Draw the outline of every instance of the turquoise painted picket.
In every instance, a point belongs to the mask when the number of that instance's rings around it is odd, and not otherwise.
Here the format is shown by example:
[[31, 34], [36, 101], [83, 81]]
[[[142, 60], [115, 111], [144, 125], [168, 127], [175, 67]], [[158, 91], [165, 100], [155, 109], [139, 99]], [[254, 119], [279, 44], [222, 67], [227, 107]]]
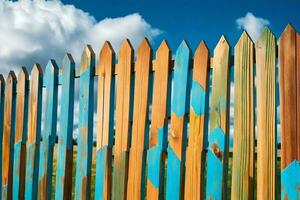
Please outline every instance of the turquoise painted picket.
[[[194, 52], [184, 40], [179, 46], [172, 61], [171, 50], [166, 41], [163, 41], [152, 58], [152, 48], [147, 38], [142, 41], [135, 56], [134, 49], [128, 39], [124, 41], [117, 56], [109, 42], [104, 43], [97, 60], [91, 46], [87, 45], [82, 54], [80, 67], [77, 67], [71, 55], [67, 53], [61, 63], [51, 60], [45, 67], [45, 76], [40, 65], [34, 64], [30, 76], [24, 66], [16, 78], [12, 71], [5, 80], [0, 74], [0, 199], [95, 199], [112, 200], [167, 199], [227, 199], [231, 194], [231, 199], [282, 199], [296, 200], [300, 199], [300, 100], [300, 69], [300, 34], [289, 24], [277, 43], [269, 28], [265, 29], [258, 41], [254, 43], [245, 31], [240, 38], [231, 56], [230, 46], [223, 35], [219, 41], [211, 58], [208, 47], [202, 41]], [[277, 141], [275, 96], [280, 96], [280, 147]], [[275, 77], [276, 58], [278, 58], [279, 76]], [[280, 159], [281, 165], [280, 179], [276, 170]], [[234, 99], [233, 106], [228, 106], [232, 95]], [[234, 81], [230, 80], [231, 69], [234, 73]], [[78, 97], [79, 111], [75, 110]], [[256, 171], [259, 178], [253, 182]], [[234, 117], [229, 113], [234, 108]], [[254, 118], [256, 108], [258, 117]], [[274, 83], [279, 80], [279, 86]], [[233, 95], [231, 88], [235, 88]]]

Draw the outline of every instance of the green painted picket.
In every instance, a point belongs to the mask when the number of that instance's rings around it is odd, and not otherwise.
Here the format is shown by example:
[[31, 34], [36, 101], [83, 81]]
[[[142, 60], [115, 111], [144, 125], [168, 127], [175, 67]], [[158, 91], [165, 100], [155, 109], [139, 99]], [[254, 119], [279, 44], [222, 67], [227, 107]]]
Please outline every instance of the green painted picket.
[[[135, 57], [133, 48], [127, 39], [122, 43], [116, 60], [114, 51], [109, 42], [105, 42], [97, 60], [91, 46], [87, 45], [82, 54], [80, 67], [76, 68], [71, 54], [65, 56], [60, 67], [54, 60], [50, 60], [43, 76], [43, 71], [39, 64], [34, 64], [30, 76], [24, 66], [16, 78], [11, 71], [6, 80], [0, 74], [0, 199], [109, 199], [117, 200], [162, 199], [212, 199], [216, 200], [227, 199], [280, 199], [300, 200], [300, 34], [289, 24], [279, 39], [277, 52], [275, 37], [269, 28], [265, 28], [257, 42], [252, 40], [244, 31], [234, 49], [234, 54], [230, 56], [230, 46], [223, 35], [220, 39], [211, 58], [206, 44], [202, 41], [194, 52], [184, 40], [177, 49], [173, 61], [171, 50], [166, 41], [162, 42], [153, 58], [151, 45], [147, 39], [142, 40]], [[278, 100], [280, 109], [280, 129], [277, 129], [277, 121], [276, 108]], [[75, 108], [78, 97], [79, 111]], [[80, 87], [76, 93], [76, 82]], [[229, 106], [232, 98], [234, 106]], [[280, 162], [281, 172], [277, 171]], [[278, 78], [276, 74], [277, 68], [279, 72]], [[276, 62], [278, 57], [278, 69]]]

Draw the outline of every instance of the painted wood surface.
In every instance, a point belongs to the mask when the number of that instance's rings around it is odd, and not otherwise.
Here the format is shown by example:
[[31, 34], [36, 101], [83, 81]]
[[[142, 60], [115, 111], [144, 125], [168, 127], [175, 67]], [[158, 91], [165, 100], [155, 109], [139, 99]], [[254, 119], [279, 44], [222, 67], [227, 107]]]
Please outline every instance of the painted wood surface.
[[54, 145], [56, 142], [56, 135], [57, 113], [57, 106], [58, 84], [58, 66], [54, 60], [50, 60], [47, 65], [45, 71], [45, 75], [44, 77], [46, 88], [45, 116], [43, 123], [42, 140], [40, 146], [39, 174], [38, 187], [38, 199], [51, 199], [52, 182], [53, 160], [53, 155]]
[[55, 200], [67, 199], [71, 199], [72, 195], [72, 179], [73, 157], [73, 147], [72, 143], [73, 127], [74, 103], [74, 91], [75, 69], [75, 64], [73, 59], [71, 55], [67, 54], [64, 58], [62, 64], [62, 83], [61, 94], [60, 121], [60, 130], [58, 133], [57, 156], [56, 180], [55, 189]]
[[132, 84], [131, 86], [132, 79], [131, 74], [132, 76], [133, 60], [133, 49], [129, 41], [130, 40], [125, 40], [122, 45], [119, 52], [118, 73], [117, 86], [116, 115], [115, 142], [114, 151], [115, 155], [114, 160], [114, 167], [112, 191], [112, 200], [125, 199], [126, 197], [126, 193], [128, 173], [128, 159], [130, 136], [130, 125], [131, 111], [130, 107], [132, 99]]
[[234, 72], [234, 136], [233, 153], [232, 176], [232, 184], [231, 199], [253, 199], [254, 173], [254, 118], [253, 89], [254, 85], [253, 64], [254, 60], [253, 56], [254, 52], [253, 43], [247, 33], [244, 32], [235, 47]]
[[99, 59], [99, 63], [97, 68], [98, 80], [98, 87], [97, 118], [97, 133], [96, 140], [97, 138], [96, 159], [96, 172], [95, 195], [95, 200], [98, 199], [108, 200], [111, 199], [111, 187], [112, 165], [112, 152], [114, 132], [114, 93], [115, 83], [113, 74], [114, 70], [115, 54], [109, 42], [105, 42], [100, 52]]
[[[4, 117], [4, 111], [5, 93], [5, 80], [2, 74], [0, 74], [0, 118], [3, 119]], [[2, 150], [3, 132], [3, 120], [0, 120], [0, 155], [2, 156]], [[0, 160], [0, 180], [2, 183], [2, 158]], [[0, 199], [2, 196], [2, 188], [0, 191]]]
[[12, 198], [12, 192], [13, 158], [13, 151], [15, 132], [15, 120], [16, 98], [16, 86], [17, 80], [15, 75], [13, 71], [10, 71], [6, 80], [5, 102], [4, 105], [4, 116], [3, 120], [4, 122], [3, 130], [2, 153], [2, 198], [3, 200]]
[[220, 200], [226, 198], [227, 178], [228, 152], [229, 130], [229, 103], [230, 81], [229, 76], [230, 72], [229, 63], [229, 53], [230, 47], [224, 36], [222, 36], [219, 41], [214, 51], [213, 65], [212, 86], [212, 90], [210, 106], [210, 126], [208, 138], [209, 145], [208, 149], [207, 158], [207, 174], [206, 199], [213, 199]]
[[280, 96], [280, 102], [281, 108], [280, 112], [281, 126], [281, 199], [298, 199], [300, 196], [300, 179], [297, 177], [300, 177], [300, 152], [299, 148], [300, 140], [300, 127], [299, 123], [300, 115], [298, 112], [300, 109], [300, 99], [299, 101], [300, 93], [300, 45], [299, 46], [300, 36], [292, 26], [288, 25], [281, 36], [279, 43], [279, 64]]
[[25, 67], [22, 67], [18, 75], [17, 91], [16, 104], [16, 122], [15, 132], [14, 151], [13, 174], [13, 199], [17, 200], [18, 199], [24, 199], [25, 179], [25, 173], [26, 145], [27, 135], [28, 117], [29, 83], [29, 75]]
[[171, 87], [170, 80], [171, 82], [170, 73], [171, 51], [166, 41], [164, 40], [159, 47], [156, 53], [156, 58], [153, 66], [155, 69], [154, 75], [153, 92], [151, 126], [150, 128], [149, 149], [147, 153], [147, 162], [148, 166], [147, 175], [147, 188], [146, 199], [152, 200], [163, 199], [164, 195], [164, 185], [165, 163], [166, 152], [168, 136], [168, 118], [167, 107], [170, 102], [170, 85]]
[[28, 122], [28, 136], [26, 146], [26, 164], [25, 187], [25, 199], [33, 199], [33, 200], [37, 199], [38, 178], [39, 172], [40, 143], [41, 137], [41, 117], [42, 109], [42, 94], [43, 74], [41, 66], [39, 64], [35, 64], [31, 72], [30, 85], [29, 99]]
[[270, 29], [266, 27], [256, 43], [256, 68], [257, 100], [257, 199], [262, 200], [268, 199], [275, 200], [276, 162], [276, 148], [277, 144], [276, 127], [276, 120], [275, 87], [276, 82], [275, 78], [276, 68], [275, 64], [276, 56], [276, 47], [275, 38]]
[[187, 113], [189, 90], [189, 78], [190, 70], [189, 70], [191, 58], [191, 52], [186, 42], [183, 41], [176, 51], [175, 61], [174, 68], [174, 75], [173, 79], [171, 107], [171, 123], [169, 139], [168, 154], [167, 172], [166, 189], [166, 199], [171, 200], [182, 199], [184, 194], [184, 175], [185, 151], [187, 140], [187, 117], [184, 115]]
[[94, 78], [92, 75], [95, 69], [95, 54], [92, 49], [91, 46], [87, 45], [82, 53], [80, 70], [79, 89], [79, 131], [77, 141], [77, 155], [76, 168], [75, 191], [75, 199], [90, 199], [91, 170], [92, 158], [93, 136], [93, 117], [94, 111], [93, 107], [94, 89]]
[[127, 199], [136, 200], [145, 199], [145, 182], [146, 152], [148, 148], [149, 141], [149, 132], [148, 109], [149, 85], [150, 74], [152, 59], [152, 50], [150, 45], [147, 39], [145, 38], [140, 45], [137, 54], [137, 60], [135, 66], [135, 83], [133, 117], [132, 131], [131, 142], [131, 146], [129, 156], [129, 168], [128, 172], [127, 193]]
[[185, 199], [197, 199], [199, 200], [204, 198], [204, 179], [205, 152], [207, 136], [205, 134], [205, 127], [207, 115], [206, 111], [206, 107], [208, 102], [208, 92], [209, 70], [210, 66], [209, 59], [209, 51], [205, 43], [202, 41], [197, 48], [194, 56], [192, 88], [191, 89], [190, 112], [190, 116], [189, 137], [188, 144], [186, 152], [186, 160], [185, 183], [185, 190], [184, 194]]

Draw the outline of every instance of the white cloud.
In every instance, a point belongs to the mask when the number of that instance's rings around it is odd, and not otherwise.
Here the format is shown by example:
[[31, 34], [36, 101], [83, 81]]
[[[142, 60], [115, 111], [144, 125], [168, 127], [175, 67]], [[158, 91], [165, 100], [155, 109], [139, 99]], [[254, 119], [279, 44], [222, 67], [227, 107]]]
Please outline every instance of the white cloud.
[[33, 63], [38, 62], [45, 66], [47, 62], [50, 58], [55, 58], [59, 64], [66, 52], [71, 52], [77, 62], [86, 43], [91, 43], [97, 54], [104, 41], [108, 39], [117, 50], [121, 43], [126, 38], [130, 39], [135, 48], [145, 35], [151, 40], [163, 32], [153, 27], [144, 20], [140, 14], [136, 13], [127, 16], [116, 18], [107, 18], [97, 22], [95, 18], [89, 14], [71, 5], [65, 5], [59, 1], [24, 0], [15, 2], [0, 0], [0, 73], [7, 74], [8, 70], [15, 69], [19, 71], [19, 66], [24, 65], [31, 69]]
[[248, 32], [250, 36], [253, 40], [255, 42], [259, 37], [264, 27], [270, 24], [269, 20], [263, 18], [257, 17], [250, 12], [248, 12], [245, 16], [237, 19], [236, 22], [239, 29], [244, 29]]

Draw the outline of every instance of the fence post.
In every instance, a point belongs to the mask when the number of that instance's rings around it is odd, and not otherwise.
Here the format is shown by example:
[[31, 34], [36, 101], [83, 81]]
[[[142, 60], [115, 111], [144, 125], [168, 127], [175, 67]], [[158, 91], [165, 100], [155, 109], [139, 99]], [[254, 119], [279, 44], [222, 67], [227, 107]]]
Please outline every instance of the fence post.
[[3, 200], [12, 198], [12, 179], [13, 155], [13, 151], [15, 127], [15, 114], [16, 88], [16, 84], [17, 82], [16, 77], [13, 71], [10, 71], [6, 80], [5, 102], [4, 107], [4, 120], [3, 118], [4, 124], [3, 132], [2, 151], [2, 188], [1, 186], [2, 192], [2, 198]]
[[253, 64], [254, 60], [253, 55], [254, 52], [253, 43], [247, 33], [244, 32], [235, 47], [234, 76], [234, 86], [235, 84], [234, 93], [234, 136], [233, 153], [232, 176], [232, 186], [231, 199], [253, 199], [254, 173], [254, 118], [253, 89], [254, 85], [253, 68], [254, 68]]
[[279, 43], [279, 67], [280, 87], [281, 123], [281, 199], [299, 199], [300, 193], [300, 125], [299, 121], [300, 117], [300, 65], [300, 36], [292, 26], [288, 25], [281, 36]]
[[208, 48], [203, 40], [199, 45], [195, 53], [194, 58], [193, 78], [192, 83], [191, 93], [190, 110], [190, 118], [189, 135], [188, 144], [186, 152], [186, 163], [185, 186], [185, 199], [197, 199], [199, 200], [204, 198], [203, 192], [204, 186], [204, 178], [205, 152], [205, 148], [207, 137], [205, 134], [205, 130], [207, 115], [206, 111], [207, 107], [208, 99], [207, 100], [208, 95], [209, 67], [210, 67], [209, 62], [210, 58]]
[[261, 36], [256, 43], [256, 73], [257, 95], [257, 200], [264, 200], [266, 199], [275, 200], [276, 164], [276, 148], [277, 144], [276, 129], [276, 116], [275, 93], [275, 86], [276, 82], [275, 75], [276, 45], [274, 36], [268, 28], [265, 28]]
[[43, 76], [41, 66], [35, 63], [31, 72], [30, 89], [30, 95], [28, 115], [28, 137], [26, 147], [26, 167], [25, 190], [25, 199], [29, 199], [36, 200], [37, 198], [38, 179], [39, 171], [40, 142], [41, 138], [41, 130], [42, 96]]
[[29, 82], [29, 76], [27, 71], [25, 67], [22, 67], [18, 75], [17, 93], [16, 118], [15, 138], [14, 147], [14, 155], [13, 178], [13, 199], [24, 199], [25, 179], [25, 175], [26, 143], [27, 137], [28, 115], [28, 104]]
[[226, 198], [227, 188], [227, 173], [228, 157], [229, 125], [229, 105], [230, 99], [229, 95], [230, 91], [230, 80], [229, 76], [230, 72], [229, 59], [229, 53], [230, 49], [229, 45], [224, 36], [222, 36], [217, 45], [214, 51], [213, 66], [212, 85], [212, 89], [210, 109], [210, 131], [208, 137], [209, 145], [208, 149], [207, 168], [207, 176], [206, 199], [220, 200]]
[[119, 52], [119, 59], [117, 67], [118, 74], [117, 85], [116, 110], [115, 140], [114, 154], [114, 171], [113, 175], [112, 198], [113, 200], [126, 199], [126, 191], [128, 167], [128, 155], [130, 139], [130, 129], [131, 109], [130, 109], [133, 98], [132, 90], [133, 84], [131, 84], [132, 80], [132, 73], [133, 55], [134, 57], [133, 49], [129, 41], [130, 40], [125, 40], [122, 45]]
[[147, 162], [148, 166], [147, 179], [147, 193], [146, 198], [149, 200], [153, 200], [162, 199], [164, 195], [164, 190], [165, 158], [168, 136], [168, 128], [167, 107], [170, 102], [168, 102], [170, 95], [170, 86], [171, 78], [169, 78], [170, 70], [171, 55], [171, 51], [166, 41], [164, 40], [159, 47], [156, 53], [156, 57], [154, 65], [155, 69], [152, 106], [150, 134], [149, 145], [149, 149], [147, 153]]
[[56, 141], [56, 135], [57, 113], [57, 104], [58, 82], [58, 67], [54, 60], [50, 60], [47, 65], [45, 71], [45, 75], [46, 97], [45, 112], [44, 127], [42, 133], [42, 140], [40, 146], [39, 174], [38, 191], [39, 199], [51, 199], [52, 181], [53, 156], [54, 145]]
[[183, 198], [184, 181], [184, 177], [185, 151], [187, 139], [187, 117], [184, 115], [187, 113], [189, 90], [189, 81], [191, 54], [190, 50], [186, 42], [184, 40], [177, 50], [175, 58], [174, 74], [172, 91], [171, 116], [171, 124], [169, 140], [168, 153], [167, 175], [166, 190], [166, 200], [178, 200]]
[[146, 151], [148, 147], [149, 132], [148, 111], [149, 84], [149, 80], [152, 63], [152, 50], [150, 45], [146, 37], [142, 42], [138, 50], [137, 56], [137, 60], [135, 66], [135, 76], [134, 101], [133, 122], [132, 127], [131, 146], [129, 156], [129, 169], [128, 173], [127, 194], [127, 199], [136, 200], [145, 199], [145, 175], [146, 155]]
[[73, 146], [72, 142], [73, 138], [73, 126], [74, 104], [74, 91], [75, 69], [75, 64], [71, 55], [67, 54], [64, 58], [62, 64], [62, 87], [61, 92], [60, 123], [60, 130], [58, 133], [57, 159], [56, 177], [55, 198], [56, 200], [67, 199], [71, 199], [72, 195], [72, 180], [73, 158]]
[[77, 156], [76, 169], [75, 192], [75, 199], [90, 199], [91, 170], [92, 159], [93, 137], [93, 117], [94, 111], [93, 107], [94, 87], [94, 79], [93, 75], [95, 66], [95, 55], [91, 47], [92, 46], [87, 45], [84, 50], [81, 58], [79, 95], [79, 129], [77, 141]]
[[115, 54], [109, 42], [105, 42], [100, 52], [99, 59], [99, 63], [97, 68], [98, 80], [97, 117], [97, 133], [96, 137], [97, 141], [96, 156], [96, 172], [95, 195], [95, 200], [101, 199], [105, 200], [109, 200], [111, 197], [111, 186], [112, 164], [112, 152], [114, 132], [114, 101], [115, 83], [114, 70]]

